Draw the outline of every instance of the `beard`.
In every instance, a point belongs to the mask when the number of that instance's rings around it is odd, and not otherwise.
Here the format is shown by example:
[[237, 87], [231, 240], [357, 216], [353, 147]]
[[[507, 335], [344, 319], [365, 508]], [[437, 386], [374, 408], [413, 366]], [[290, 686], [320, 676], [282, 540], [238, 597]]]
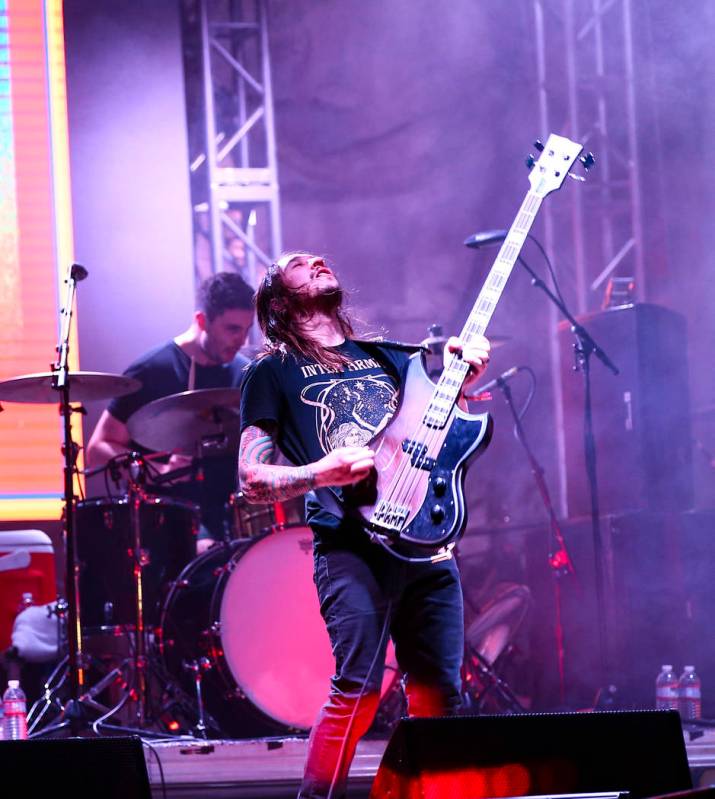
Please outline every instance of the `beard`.
[[341, 308], [344, 300], [344, 293], [341, 286], [338, 284], [320, 289], [313, 294], [304, 289], [297, 292], [300, 299], [301, 312], [310, 315], [317, 312], [333, 315]]

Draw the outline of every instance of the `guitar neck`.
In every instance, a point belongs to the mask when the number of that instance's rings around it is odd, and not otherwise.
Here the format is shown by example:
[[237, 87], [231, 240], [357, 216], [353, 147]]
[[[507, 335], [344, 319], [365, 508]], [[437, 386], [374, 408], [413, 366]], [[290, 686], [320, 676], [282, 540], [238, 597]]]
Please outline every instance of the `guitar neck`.
[[468, 343], [477, 336], [484, 334], [502, 295], [508, 279], [526, 240], [543, 199], [532, 191], [528, 191], [515, 220], [510, 229], [463, 328], [460, 337], [464, 343]]
[[[541, 205], [543, 197], [530, 190], [527, 194], [494, 262], [460, 335], [462, 342], [466, 345], [476, 337], [484, 334], [505, 288], [508, 279], [515, 264]], [[450, 413], [459, 396], [463, 384], [470, 367], [460, 357], [456, 356], [450, 359], [442, 373], [423, 420], [429, 427], [441, 427], [445, 424]]]

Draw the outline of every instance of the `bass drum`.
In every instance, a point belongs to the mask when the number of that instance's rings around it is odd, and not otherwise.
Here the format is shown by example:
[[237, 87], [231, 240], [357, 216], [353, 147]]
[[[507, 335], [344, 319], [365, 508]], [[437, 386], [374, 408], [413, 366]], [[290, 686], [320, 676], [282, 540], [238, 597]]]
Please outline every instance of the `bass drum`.
[[[298, 525], [275, 530], [256, 539], [235, 541], [213, 547], [188, 565], [168, 596], [162, 615], [160, 646], [165, 667], [189, 696], [196, 696], [194, 673], [185, 665], [205, 658], [201, 685], [207, 726], [212, 735], [231, 737], [251, 737], [309, 730], [327, 697], [334, 662], [327, 633], [321, 616], [313, 579], [312, 534], [310, 528]], [[393, 650], [390, 644], [382, 691], [383, 697], [394, 691], [398, 683]]]

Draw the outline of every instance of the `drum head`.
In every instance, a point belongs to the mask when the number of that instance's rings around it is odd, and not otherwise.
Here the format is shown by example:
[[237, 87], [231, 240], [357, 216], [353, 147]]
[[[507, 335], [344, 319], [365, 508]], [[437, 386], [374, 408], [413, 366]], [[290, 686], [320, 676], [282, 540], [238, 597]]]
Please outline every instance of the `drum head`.
[[[309, 729], [328, 696], [329, 682], [335, 667], [328, 634], [319, 610], [319, 603], [313, 577], [312, 534], [309, 527], [295, 526], [279, 530], [253, 542], [240, 554], [226, 583], [220, 604], [221, 640], [224, 658], [236, 682], [249, 700], [265, 714], [292, 728]], [[395, 678], [394, 670], [386, 669], [383, 685], [383, 695]], [[394, 654], [391, 647], [387, 659], [394, 662]]]

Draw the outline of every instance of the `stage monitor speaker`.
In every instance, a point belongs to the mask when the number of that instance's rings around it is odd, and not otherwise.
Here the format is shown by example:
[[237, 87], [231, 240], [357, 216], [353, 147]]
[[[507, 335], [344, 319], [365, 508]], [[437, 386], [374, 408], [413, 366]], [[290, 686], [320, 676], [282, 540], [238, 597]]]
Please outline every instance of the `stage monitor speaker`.
[[65, 738], [0, 741], [0, 773], [5, 794], [40, 799], [61, 795], [82, 799], [151, 799], [151, 790], [141, 740], [137, 737], [108, 737], [104, 738]]
[[[615, 376], [593, 355], [590, 360], [593, 427], [596, 445], [599, 498], [601, 513], [617, 513], [636, 510], [683, 511], [693, 506], [692, 442], [691, 444], [686, 322], [683, 316], [665, 308], [649, 304], [634, 304], [585, 316], [578, 319], [621, 371]], [[584, 375], [573, 373], [575, 337], [565, 322], [559, 330], [564, 418], [568, 513], [570, 517], [588, 516], [591, 512], [590, 493], [584, 462]]]
[[679, 714], [674, 711], [616, 711], [608, 712], [401, 719], [390, 740], [373, 783], [370, 799], [406, 799], [427, 798], [472, 799], [563, 794], [616, 794], [628, 791], [631, 799], [691, 789], [692, 783]]

